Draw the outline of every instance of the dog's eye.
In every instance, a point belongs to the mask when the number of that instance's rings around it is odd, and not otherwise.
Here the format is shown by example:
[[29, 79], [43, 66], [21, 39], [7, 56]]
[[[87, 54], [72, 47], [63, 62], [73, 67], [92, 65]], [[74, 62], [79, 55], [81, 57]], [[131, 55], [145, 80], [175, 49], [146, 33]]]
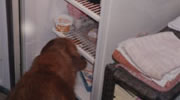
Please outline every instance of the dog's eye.
[[72, 59], [76, 59], [80, 57], [76, 56], [73, 55], [72, 57], [71, 55]]
[[84, 60], [85, 60], [85, 57], [84, 56], [80, 56], [81, 59]]

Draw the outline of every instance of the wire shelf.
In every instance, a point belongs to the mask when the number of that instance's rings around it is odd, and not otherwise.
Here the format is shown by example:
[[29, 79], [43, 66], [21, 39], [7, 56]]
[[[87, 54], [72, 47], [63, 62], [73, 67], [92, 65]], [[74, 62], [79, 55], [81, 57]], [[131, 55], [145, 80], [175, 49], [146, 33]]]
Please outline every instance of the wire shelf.
[[76, 32], [71, 31], [71, 32], [64, 34], [60, 32], [56, 31], [55, 27], [54, 29], [53, 27], [53, 32], [57, 34], [59, 37], [63, 37], [70, 38], [76, 45], [78, 50], [81, 54], [82, 55], [91, 63], [94, 64], [95, 58], [96, 48], [96, 44], [95, 44], [87, 39], [87, 38], [82, 35], [84, 33], [80, 32], [76, 31]]
[[82, 11], [86, 14], [91, 17], [98, 22], [100, 21], [100, 16], [101, 8], [100, 4], [97, 4], [91, 3], [86, 0], [65, 0]]

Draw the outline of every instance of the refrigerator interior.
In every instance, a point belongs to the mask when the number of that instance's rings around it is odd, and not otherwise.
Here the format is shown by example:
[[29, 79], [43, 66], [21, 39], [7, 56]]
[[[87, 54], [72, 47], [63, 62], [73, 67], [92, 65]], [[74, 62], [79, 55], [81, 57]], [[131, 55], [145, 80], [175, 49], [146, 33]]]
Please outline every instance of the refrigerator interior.
[[[87, 36], [83, 36], [83, 32], [87, 32], [86, 27], [85, 30], [80, 31], [76, 30], [72, 30], [67, 34], [61, 34], [63, 33], [57, 31], [54, 27], [54, 19], [58, 16], [64, 14], [68, 14], [68, 11], [67, 4], [71, 4], [74, 7], [85, 13], [88, 19], [92, 20], [92, 23], [95, 23], [97, 27], [100, 19], [100, 4], [93, 4], [83, 0], [32, 0], [22, 0], [21, 3], [21, 18], [22, 24], [22, 37], [23, 63], [23, 72], [26, 72], [30, 67], [33, 60], [39, 53], [43, 46], [50, 40], [57, 37], [67, 37], [72, 39], [77, 46], [78, 49], [81, 55], [82, 55], [87, 59], [88, 65], [88, 66], [92, 67], [92, 72], [95, 61], [96, 43], [91, 41], [87, 39]], [[91, 90], [88, 91], [85, 87], [84, 82], [84, 81], [80, 75], [82, 75], [82, 73], [78, 73], [77, 78], [77, 80], [75, 90], [77, 97], [81, 100], [90, 100]]]

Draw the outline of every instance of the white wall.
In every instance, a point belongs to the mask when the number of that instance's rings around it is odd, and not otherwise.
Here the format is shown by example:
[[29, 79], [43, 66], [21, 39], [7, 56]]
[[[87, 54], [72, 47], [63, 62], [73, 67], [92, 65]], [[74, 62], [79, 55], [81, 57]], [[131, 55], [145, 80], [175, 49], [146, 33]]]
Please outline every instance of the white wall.
[[29, 69], [34, 58], [34, 57], [38, 55], [42, 47], [51, 39], [56, 37], [56, 36], [52, 31], [52, 29], [54, 25], [54, 18], [61, 14], [66, 12], [66, 2], [65, 4], [64, 0], [22, 0], [22, 13], [23, 29], [23, 52], [24, 56], [23, 60], [24, 64], [24, 71], [26, 71]]
[[8, 48], [7, 29], [6, 14], [5, 0], [1, 0], [0, 3], [0, 85], [1, 85], [7, 88], [10, 88], [10, 82], [9, 71], [8, 52]]
[[[112, 5], [110, 9], [112, 11], [108, 14], [110, 15], [109, 22], [109, 26], [108, 30], [109, 30], [107, 46], [107, 56], [113, 55], [112, 54], [112, 52], [117, 45], [117, 43], [118, 43], [130, 37], [136, 36], [139, 33], [144, 32], [153, 33], [158, 31], [162, 28], [167, 25], [167, 23], [173, 19], [178, 16], [180, 16], [180, 0], [132, 0], [110, 0], [112, 1], [111, 4]], [[112, 60], [111, 59], [109, 56], [106, 61], [108, 62]]]

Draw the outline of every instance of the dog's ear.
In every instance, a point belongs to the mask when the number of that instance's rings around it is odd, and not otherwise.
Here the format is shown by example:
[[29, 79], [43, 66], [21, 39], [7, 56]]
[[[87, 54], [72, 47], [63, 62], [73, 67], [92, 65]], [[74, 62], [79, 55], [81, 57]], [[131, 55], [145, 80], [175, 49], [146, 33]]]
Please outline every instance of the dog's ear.
[[80, 56], [80, 54], [79, 54], [77, 49], [73, 42], [71, 40], [65, 43], [67, 43], [67, 48], [66, 46], [67, 53], [71, 56], [73, 65], [75, 66], [78, 71], [84, 69], [86, 66], [86, 59], [85, 61], [84, 57]]
[[79, 56], [79, 52], [78, 54], [77, 49], [75, 45], [71, 40], [67, 39], [66, 43], [65, 41], [66, 47], [66, 51], [67, 51], [69, 55], [74, 56]]
[[67, 54], [72, 59], [73, 67], [74, 65], [77, 70], [81, 70], [85, 68], [86, 66], [86, 60], [82, 58], [78, 52], [76, 47], [73, 42], [74, 41], [69, 40], [71, 39], [63, 38], [57, 38], [55, 39], [54, 39], [48, 42], [42, 50], [41, 53], [43, 53], [47, 51], [54, 51], [52, 52], [57, 51], [59, 51]]
[[86, 67], [87, 63], [84, 57], [82, 56], [79, 57], [76, 56], [72, 57], [73, 66], [74, 64], [75, 66], [77, 71], [78, 71], [82, 70]]

